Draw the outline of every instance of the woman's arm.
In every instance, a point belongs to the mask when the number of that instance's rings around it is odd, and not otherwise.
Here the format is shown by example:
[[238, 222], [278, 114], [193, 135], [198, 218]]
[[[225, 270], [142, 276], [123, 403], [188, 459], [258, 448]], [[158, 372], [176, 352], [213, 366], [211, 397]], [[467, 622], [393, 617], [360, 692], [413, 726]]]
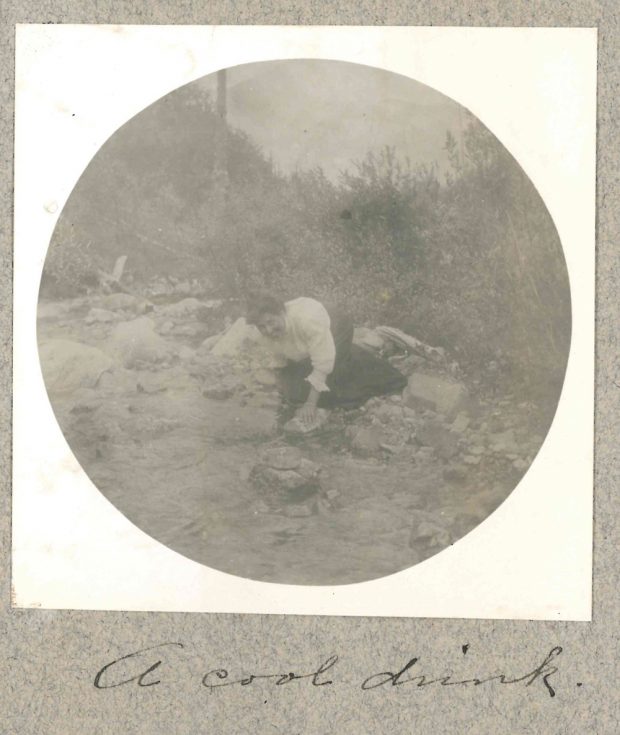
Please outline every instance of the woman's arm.
[[310, 391], [305, 403], [301, 406], [296, 415], [305, 423], [313, 423], [316, 419], [316, 407], [321, 393], [311, 386]]
[[304, 332], [313, 369], [307, 379], [313, 389], [320, 393], [329, 390], [326, 380], [334, 368], [336, 353], [335, 344], [331, 330], [331, 324], [329, 314], [321, 303], [313, 300], [310, 305], [307, 321], [304, 325]]

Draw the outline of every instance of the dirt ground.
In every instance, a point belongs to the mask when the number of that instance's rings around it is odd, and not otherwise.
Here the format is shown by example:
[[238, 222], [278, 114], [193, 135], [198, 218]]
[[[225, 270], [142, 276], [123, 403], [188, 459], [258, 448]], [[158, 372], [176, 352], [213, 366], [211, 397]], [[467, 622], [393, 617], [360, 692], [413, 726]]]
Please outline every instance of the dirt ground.
[[[508, 496], [529, 466], [543, 441], [545, 422], [541, 408], [516, 397], [478, 397], [454, 418], [422, 406], [410, 408], [402, 396], [374, 399], [360, 410], [333, 412], [321, 430], [304, 437], [284, 434], [277, 392], [268, 379], [248, 381], [241, 370], [230, 384], [230, 362], [217, 362], [201, 344], [214, 333], [213, 307], [187, 300], [146, 306], [138, 300], [111, 295], [40, 304], [38, 328], [44, 374], [58, 422], [82, 467], [103, 495], [141, 530], [177, 552], [206, 565], [238, 576], [272, 582], [321, 585], [354, 583], [390, 574], [420, 562], [458, 540], [481, 522]], [[320, 468], [321, 497], [309, 512], [287, 512], [264, 505], [250, 476], [266, 449], [293, 446]], [[143, 354], [132, 362], [114, 340], [120, 326], [143, 318], [154, 325], [156, 356]], [[86, 352], [84, 371], [69, 371], [54, 373], [44, 357], [68, 342]], [[443, 370], [436, 365], [419, 365], [416, 369]], [[407, 355], [395, 354], [395, 364], [406, 362]]]

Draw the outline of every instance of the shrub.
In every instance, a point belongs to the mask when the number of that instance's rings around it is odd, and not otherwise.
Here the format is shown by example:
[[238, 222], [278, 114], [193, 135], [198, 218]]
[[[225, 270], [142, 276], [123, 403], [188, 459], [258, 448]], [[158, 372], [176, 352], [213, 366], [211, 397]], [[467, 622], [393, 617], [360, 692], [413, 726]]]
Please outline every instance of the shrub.
[[41, 281], [41, 296], [49, 298], [68, 298], [84, 294], [98, 285], [101, 266], [101, 257], [91, 241], [80, 238], [73, 226], [63, 226], [59, 223], [61, 231], [56, 233], [49, 248]]

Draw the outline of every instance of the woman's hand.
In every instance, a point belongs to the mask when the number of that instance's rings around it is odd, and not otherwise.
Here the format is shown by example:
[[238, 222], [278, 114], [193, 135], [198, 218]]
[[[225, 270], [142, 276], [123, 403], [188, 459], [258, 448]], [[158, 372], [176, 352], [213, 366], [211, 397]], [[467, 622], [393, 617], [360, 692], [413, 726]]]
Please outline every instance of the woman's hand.
[[304, 403], [298, 410], [296, 414], [297, 418], [303, 423], [307, 425], [310, 425], [316, 421], [317, 413], [316, 405], [311, 403]]
[[303, 424], [310, 425], [316, 421], [317, 417], [317, 404], [320, 394], [317, 390], [311, 387], [310, 392], [306, 401], [295, 414]]

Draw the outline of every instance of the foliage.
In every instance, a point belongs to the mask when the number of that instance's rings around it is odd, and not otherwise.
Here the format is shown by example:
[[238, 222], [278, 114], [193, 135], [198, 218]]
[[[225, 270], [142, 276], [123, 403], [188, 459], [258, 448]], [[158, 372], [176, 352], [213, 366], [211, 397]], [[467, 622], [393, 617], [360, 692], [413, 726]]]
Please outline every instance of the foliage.
[[53, 245], [50, 249], [47, 257], [41, 283], [42, 296], [54, 298], [66, 298], [84, 294], [99, 284], [99, 271], [101, 263], [101, 259], [92, 242], [81, 237], [76, 233], [74, 228], [65, 226], [57, 230]]
[[[287, 298], [305, 295], [346, 306], [360, 324], [392, 324], [448, 351], [474, 379], [491, 369], [505, 384], [543, 393], [561, 384], [570, 338], [570, 302], [566, 269], [557, 232], [540, 197], [517, 163], [491, 133], [472, 117], [459, 141], [450, 134], [445, 142], [451, 169], [441, 174], [434, 168], [421, 168], [401, 159], [393, 149], [372, 150], [337, 181], [328, 180], [320, 169], [282, 175], [247, 136], [226, 126], [213, 110], [209, 100], [184, 88], [141, 113], [113, 136], [90, 164], [65, 210], [45, 267], [45, 276], [57, 284], [82, 283], [98, 261], [112, 263], [119, 254], [129, 253], [128, 266], [138, 282], [156, 275], [207, 276], [215, 286], [213, 296], [243, 297], [249, 288], [264, 288]], [[80, 243], [65, 236], [70, 231], [83, 233]]]

